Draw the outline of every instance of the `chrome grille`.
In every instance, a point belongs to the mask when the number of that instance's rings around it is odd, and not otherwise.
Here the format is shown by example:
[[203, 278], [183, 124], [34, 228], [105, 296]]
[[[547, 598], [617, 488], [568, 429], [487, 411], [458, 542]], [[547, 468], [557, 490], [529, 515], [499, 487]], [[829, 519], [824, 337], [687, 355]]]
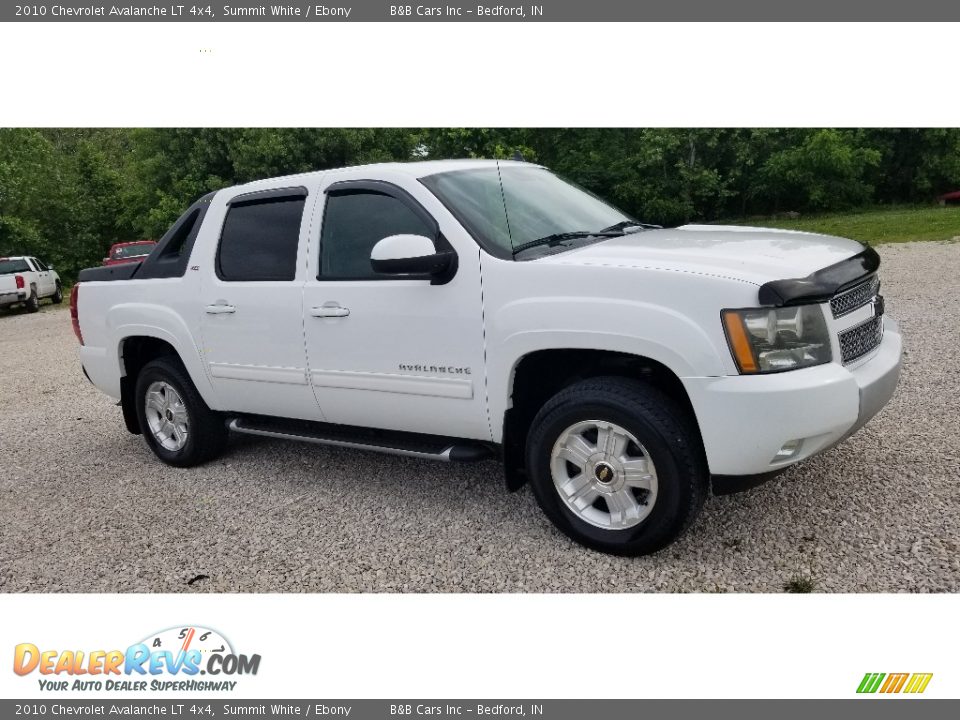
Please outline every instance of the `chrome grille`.
[[861, 358], [880, 345], [883, 333], [883, 315], [878, 315], [866, 321], [844, 331], [839, 334], [839, 339], [843, 364], [847, 364]]
[[878, 276], [874, 275], [864, 282], [834, 297], [830, 302], [833, 318], [839, 318], [852, 312], [869, 303], [871, 299], [879, 293], [880, 283]]

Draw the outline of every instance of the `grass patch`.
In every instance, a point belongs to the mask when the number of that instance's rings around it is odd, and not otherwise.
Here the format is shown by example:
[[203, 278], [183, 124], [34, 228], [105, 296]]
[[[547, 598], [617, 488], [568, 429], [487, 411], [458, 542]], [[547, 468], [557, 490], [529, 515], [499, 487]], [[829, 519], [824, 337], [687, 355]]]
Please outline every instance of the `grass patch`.
[[930, 207], [895, 206], [888, 208], [824, 215], [801, 216], [795, 219], [780, 219], [748, 218], [741, 222], [749, 225], [812, 232], [849, 238], [870, 244], [921, 241], [944, 241], [960, 236], [960, 206]]
[[790, 593], [812, 593], [816, 586], [815, 582], [811, 579], [807, 577], [795, 576], [787, 581], [784, 585], [785, 592]]

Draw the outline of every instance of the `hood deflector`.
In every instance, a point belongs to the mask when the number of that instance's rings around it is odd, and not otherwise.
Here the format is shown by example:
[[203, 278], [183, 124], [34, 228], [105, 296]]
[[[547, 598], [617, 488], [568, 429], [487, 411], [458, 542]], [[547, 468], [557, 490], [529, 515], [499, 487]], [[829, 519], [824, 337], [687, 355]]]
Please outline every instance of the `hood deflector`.
[[837, 293], [855, 284], [879, 268], [880, 258], [877, 252], [871, 247], [866, 247], [863, 251], [849, 258], [815, 272], [804, 278], [778, 280], [765, 283], [759, 288], [759, 303], [765, 306], [784, 306], [828, 301]]

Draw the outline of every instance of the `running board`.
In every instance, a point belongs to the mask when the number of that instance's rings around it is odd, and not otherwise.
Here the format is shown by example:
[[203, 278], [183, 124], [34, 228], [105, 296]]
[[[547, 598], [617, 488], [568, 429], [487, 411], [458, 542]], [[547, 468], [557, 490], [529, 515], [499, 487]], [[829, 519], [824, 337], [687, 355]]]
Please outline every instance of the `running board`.
[[491, 447], [477, 442], [403, 432], [395, 432], [303, 421], [268, 418], [234, 417], [227, 422], [229, 429], [239, 433], [281, 439], [313, 443], [323, 445], [446, 462], [471, 462], [486, 459], [493, 455]]

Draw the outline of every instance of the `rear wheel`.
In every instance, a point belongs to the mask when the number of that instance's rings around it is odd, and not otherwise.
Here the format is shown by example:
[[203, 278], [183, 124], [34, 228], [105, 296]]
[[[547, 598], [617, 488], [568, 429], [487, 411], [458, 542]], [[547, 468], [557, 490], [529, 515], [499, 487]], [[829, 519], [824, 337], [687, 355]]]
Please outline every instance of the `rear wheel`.
[[25, 301], [24, 305], [27, 311], [31, 313], [34, 313], [38, 311], [40, 307], [39, 298], [35, 288], [31, 288], [31, 292], [29, 298]]
[[698, 432], [690, 417], [673, 401], [653, 386], [626, 378], [608, 377], [580, 381], [557, 394], [539, 411], [529, 434], [527, 446], [528, 471], [534, 493], [545, 514], [562, 532], [587, 547], [617, 555], [640, 555], [655, 552], [672, 542], [690, 525], [700, 511], [707, 493], [708, 477]]
[[180, 362], [169, 358], [162, 358], [146, 364], [138, 375], [136, 385], [136, 411], [141, 430], [148, 445], [161, 460], [168, 464], [180, 467], [188, 467], [204, 463], [220, 455], [225, 447], [228, 435], [223, 419], [219, 414], [209, 409], [197, 391]]
[[61, 283], [57, 281], [55, 292], [51, 298], [53, 304], [61, 304], [64, 297]]

